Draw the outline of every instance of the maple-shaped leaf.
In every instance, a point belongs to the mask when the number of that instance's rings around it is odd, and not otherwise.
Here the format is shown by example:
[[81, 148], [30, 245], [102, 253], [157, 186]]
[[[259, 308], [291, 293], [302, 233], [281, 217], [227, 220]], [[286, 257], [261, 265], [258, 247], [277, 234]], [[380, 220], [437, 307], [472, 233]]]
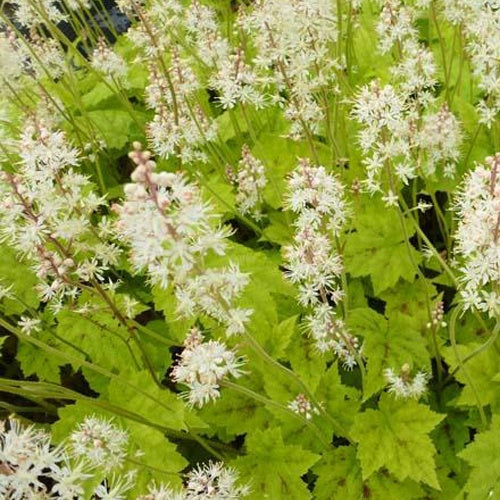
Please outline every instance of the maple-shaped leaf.
[[500, 494], [500, 415], [494, 415], [492, 421], [490, 430], [476, 434], [473, 442], [467, 446], [467, 448], [460, 453], [460, 457], [466, 460], [472, 468], [468, 481], [464, 489], [469, 493], [468, 499], [472, 500], [489, 499], [499, 498]]
[[156, 385], [147, 371], [141, 371], [139, 372], [131, 372], [126, 375], [126, 379], [129, 384], [125, 385], [115, 380], [110, 380], [108, 388], [108, 396], [109, 402], [123, 409], [134, 413], [145, 418], [150, 422], [169, 429], [180, 430], [186, 429], [187, 407], [178, 396], [169, 390], [165, 389], [161, 389]]
[[[36, 374], [39, 380], [60, 383], [60, 370], [61, 358], [54, 356], [49, 353], [30, 343], [20, 341], [18, 347], [16, 357], [20, 364], [25, 377]], [[39, 332], [34, 332], [30, 335], [38, 340], [43, 342], [50, 346], [61, 350], [68, 349], [73, 355], [82, 356], [80, 353], [70, 348], [65, 344], [54, 337], [53, 333], [49, 330], [43, 330]]]
[[362, 498], [369, 498], [408, 499], [421, 498], [423, 493], [422, 488], [416, 483], [408, 479], [399, 481], [385, 471], [374, 474], [365, 480], [363, 480], [359, 461], [356, 457], [356, 449], [352, 446], [342, 446], [323, 455], [321, 461], [313, 467], [313, 471], [318, 477], [314, 489], [314, 499], [319, 500], [327, 500], [339, 498], [345, 500], [358, 500]]
[[293, 445], [284, 445], [280, 428], [273, 428], [263, 431], [257, 430], [248, 436], [246, 440], [246, 455], [237, 459], [233, 463], [240, 472], [251, 479], [251, 491], [249, 499], [278, 499], [301, 500], [311, 498], [311, 494], [308, 490], [306, 485], [301, 478], [318, 460], [319, 456], [299, 446]]
[[[493, 345], [471, 359], [464, 365], [464, 369], [459, 369], [455, 375], [455, 378], [464, 385], [462, 392], [456, 401], [456, 405], [461, 405], [474, 406], [478, 404], [478, 398], [481, 405], [484, 406], [490, 404], [494, 407], [500, 403], [500, 386], [498, 376], [498, 368], [500, 361], [500, 356]], [[457, 357], [453, 348], [449, 347], [443, 350], [444, 357], [453, 372], [459, 365]], [[470, 344], [457, 346], [458, 355], [462, 360], [477, 349], [482, 344], [472, 343]]]
[[431, 411], [427, 406], [420, 404], [413, 400], [398, 400], [387, 394], [383, 394], [380, 400], [378, 410], [369, 409], [358, 415], [350, 432], [358, 443], [358, 458], [361, 462], [363, 479], [366, 479], [383, 467], [401, 481], [409, 478], [416, 481], [421, 481], [439, 490], [439, 485], [436, 473], [434, 457], [436, 450], [428, 434], [445, 416]]
[[322, 402], [325, 409], [335, 420], [339, 422], [344, 429], [348, 430], [352, 423], [354, 417], [359, 409], [360, 403], [360, 393], [356, 388], [348, 386], [342, 384], [338, 369], [337, 363], [333, 363], [330, 367], [324, 374], [320, 381], [316, 394], [317, 399]]
[[399, 312], [416, 320], [418, 329], [423, 332], [427, 329], [427, 323], [430, 321], [427, 306], [427, 299], [429, 302], [430, 311], [434, 311], [437, 301], [441, 299], [437, 292], [435, 287], [430, 283], [417, 278], [414, 283], [409, 283], [401, 279], [396, 286], [390, 290], [386, 290], [379, 297], [386, 302], [385, 313], [390, 316], [393, 312]]
[[[344, 253], [346, 270], [352, 277], [370, 276], [375, 295], [395, 285], [400, 278], [413, 283], [417, 271], [414, 263], [419, 263], [422, 258], [418, 251], [407, 244], [398, 215], [395, 211], [388, 210], [371, 203], [369, 213], [361, 213], [356, 216], [356, 231], [350, 234], [347, 239]], [[408, 238], [412, 236], [414, 232], [407, 223]]]
[[0, 245], [0, 252], [1, 256], [0, 263], [0, 285], [7, 287], [12, 287], [10, 291], [2, 300], [4, 314], [10, 315], [15, 314], [20, 314], [29, 308], [37, 309], [40, 301], [35, 287], [39, 281], [35, 274], [29, 265], [29, 261], [23, 262], [13, 249], [5, 245]]
[[[231, 441], [237, 435], [243, 435], [257, 428], [267, 428], [272, 417], [267, 408], [260, 403], [238, 392], [224, 389], [222, 396], [219, 400], [212, 404], [205, 405], [199, 412], [202, 419], [210, 425], [211, 432], [215, 432], [223, 441]], [[258, 392], [262, 391], [261, 385], [256, 387], [257, 382], [261, 383], [257, 374], [253, 374], [249, 382], [251, 389]]]
[[348, 324], [352, 334], [358, 336], [362, 336], [364, 340], [363, 355], [366, 359], [367, 365], [367, 375], [364, 381], [363, 396], [365, 400], [384, 387], [386, 383], [383, 373], [384, 369], [391, 368], [398, 370], [407, 362], [414, 369], [428, 369], [430, 365], [425, 339], [421, 335], [416, 322], [409, 317], [398, 312], [393, 314], [388, 320], [383, 316], [368, 308], [353, 309], [349, 315]]

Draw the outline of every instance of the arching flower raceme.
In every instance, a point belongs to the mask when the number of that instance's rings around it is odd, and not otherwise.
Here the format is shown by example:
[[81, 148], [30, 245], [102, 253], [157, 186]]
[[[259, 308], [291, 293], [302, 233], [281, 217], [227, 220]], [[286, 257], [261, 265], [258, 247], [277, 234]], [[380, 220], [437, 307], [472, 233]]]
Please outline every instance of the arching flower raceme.
[[118, 232], [131, 247], [130, 260], [137, 271], [146, 270], [151, 283], [164, 288], [172, 285], [177, 299], [177, 311], [186, 318], [199, 314], [207, 314], [224, 325], [228, 335], [244, 332], [244, 325], [251, 314], [251, 310], [237, 307], [233, 304], [248, 283], [248, 274], [242, 273], [235, 263], [226, 267], [210, 268], [205, 267], [205, 259], [210, 254], [225, 255], [226, 239], [232, 232], [229, 228], [217, 224], [219, 219], [208, 202], [204, 201], [200, 189], [196, 184], [189, 182], [183, 173], [155, 172], [156, 165], [148, 151], [142, 151], [137, 143], [135, 149], [130, 155], [137, 166], [131, 177], [134, 182], [125, 186], [126, 198], [123, 205], [114, 207], [119, 214]]

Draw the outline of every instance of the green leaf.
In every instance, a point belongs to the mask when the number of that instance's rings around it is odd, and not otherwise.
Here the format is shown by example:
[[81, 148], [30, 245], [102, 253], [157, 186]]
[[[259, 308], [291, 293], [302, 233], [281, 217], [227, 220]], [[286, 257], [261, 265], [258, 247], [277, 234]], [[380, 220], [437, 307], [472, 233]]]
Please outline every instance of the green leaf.
[[368, 308], [353, 309], [349, 314], [348, 323], [351, 333], [356, 336], [361, 335], [364, 339], [363, 355], [367, 360], [367, 375], [364, 382], [363, 399], [367, 399], [386, 386], [386, 382], [382, 372], [387, 368], [399, 370], [402, 365], [407, 363], [414, 369], [430, 368], [429, 355], [425, 346], [425, 341], [417, 327], [417, 323], [409, 317], [397, 312], [387, 320], [383, 316]]
[[98, 82], [91, 89], [89, 92], [82, 96], [82, 103], [87, 110], [109, 109], [111, 104], [119, 105], [119, 101], [114, 91], [110, 88], [103, 82]]
[[301, 478], [319, 458], [319, 456], [296, 445], [285, 445], [279, 428], [272, 428], [264, 431], [257, 430], [248, 436], [246, 440], [247, 455], [239, 458], [233, 462], [236, 468], [244, 475], [251, 478], [251, 495], [247, 498], [261, 500], [262, 498], [299, 500], [311, 498], [311, 495]]
[[[69, 352], [82, 358], [87, 357], [94, 363], [115, 373], [128, 372], [133, 364], [141, 362], [140, 353], [133, 342], [127, 342], [129, 335], [128, 331], [112, 316], [106, 312], [81, 314], [75, 313], [69, 310], [64, 309], [57, 315], [57, 334], [76, 348], [65, 347]], [[91, 386], [98, 392], [105, 391], [107, 384], [107, 378], [85, 368], [84, 372]], [[73, 362], [73, 368], [78, 369], [79, 365]]]
[[326, 370], [326, 360], [324, 354], [318, 352], [313, 342], [303, 335], [295, 335], [292, 339], [287, 349], [287, 356], [293, 370], [302, 381], [307, 385], [310, 390], [314, 391], [319, 383]]
[[160, 426], [175, 430], [185, 430], [186, 426], [185, 422], [186, 418], [187, 408], [178, 396], [166, 388], [162, 390], [154, 383], [149, 372], [145, 371], [130, 373], [126, 376], [126, 382], [136, 387], [131, 387], [116, 380], [111, 380], [109, 384], [108, 393], [109, 401], [115, 405], [144, 417], [149, 421]]
[[473, 467], [467, 483], [465, 489], [469, 494], [468, 498], [471, 500], [478, 500], [498, 498], [500, 494], [500, 415], [494, 415], [491, 424], [490, 430], [476, 434], [473, 442], [463, 451], [459, 455], [464, 459]]
[[278, 245], [283, 246], [291, 243], [293, 238], [292, 237], [293, 229], [291, 226], [291, 216], [285, 212], [274, 211], [268, 214], [269, 224], [264, 229], [260, 240], [280, 244]]
[[358, 458], [361, 462], [363, 479], [370, 477], [373, 473], [384, 467], [398, 479], [402, 481], [408, 478], [426, 483], [436, 489], [440, 489], [435, 470], [434, 456], [436, 451], [428, 433], [445, 417], [431, 411], [427, 406], [420, 404], [413, 400], [398, 400], [385, 393], [380, 399], [378, 411], [370, 409], [358, 415], [351, 432], [358, 443]]
[[[228, 390], [224, 390], [220, 399], [213, 404], [208, 404], [203, 407], [200, 412], [200, 416], [210, 425], [210, 433], [215, 432], [223, 441], [231, 441], [235, 436], [246, 434], [260, 428], [266, 428], [272, 417], [262, 404], [237, 392]], [[252, 376], [252, 381], [255, 377], [256, 376]]]
[[463, 477], [466, 468], [463, 460], [458, 457], [458, 454], [469, 440], [469, 428], [467, 425], [467, 418], [466, 414], [451, 411], [447, 416], [432, 433], [431, 436], [437, 448], [439, 455], [437, 461], [448, 469], [452, 471], [455, 477]]
[[415, 282], [411, 284], [402, 280], [393, 288], [382, 293], [379, 297], [386, 302], [386, 307], [385, 312], [389, 317], [395, 312], [399, 312], [416, 320], [416, 325], [421, 333], [425, 333], [427, 329], [427, 325], [429, 318], [427, 304], [427, 299], [429, 302], [429, 308], [433, 311], [438, 300], [436, 288], [430, 283], [425, 283], [418, 277]]
[[[59, 383], [60, 381], [60, 367], [61, 359], [56, 357], [37, 347], [27, 342], [19, 341], [16, 357], [20, 364], [25, 377], [36, 375], [40, 380]], [[32, 336], [39, 340], [54, 348], [57, 348], [62, 350], [67, 349], [67, 346], [58, 341], [51, 332], [47, 330], [39, 332], [33, 332]], [[72, 351], [73, 356], [78, 353], [73, 350]]]
[[36, 309], [40, 303], [35, 287], [40, 282], [30, 267], [21, 260], [14, 250], [5, 245], [0, 245], [0, 252], [1, 256], [0, 263], [0, 286], [5, 287], [13, 286], [10, 293], [19, 299], [5, 297], [3, 300], [4, 313], [7, 315], [20, 314], [29, 308]]
[[85, 117], [77, 117], [76, 122], [84, 129], [88, 127], [88, 121], [89, 119], [109, 148], [114, 149], [121, 149], [130, 142], [130, 136], [131, 128], [135, 123], [128, 112], [120, 109], [100, 109], [86, 112]]
[[268, 353], [277, 359], [285, 358], [285, 351], [294, 335], [301, 335], [297, 328], [297, 322], [298, 316], [295, 315], [280, 322], [274, 325], [270, 336], [270, 343], [268, 343], [269, 349]]
[[[456, 401], [456, 405], [463, 405], [474, 406], [478, 404], [476, 393], [482, 406], [490, 404], [494, 407], [500, 403], [500, 380], [497, 379], [498, 375], [498, 368], [500, 361], [500, 356], [495, 346], [491, 346], [474, 357], [464, 365], [464, 369], [460, 369], [455, 375], [455, 378], [464, 385], [463, 391]], [[453, 348], [449, 347], [443, 349], [444, 358], [452, 371], [458, 368], [459, 364]], [[481, 344], [472, 343], [465, 345], [457, 345], [458, 354], [462, 360], [478, 348]]]
[[324, 374], [321, 379], [316, 394], [317, 399], [322, 402], [327, 412], [346, 429], [348, 430], [351, 426], [360, 406], [360, 392], [355, 388], [342, 385], [338, 369], [337, 363], [334, 363]]
[[219, 176], [213, 174], [205, 180], [203, 184], [203, 193], [212, 206], [215, 208], [216, 213], [221, 214], [230, 213], [234, 212], [235, 202], [235, 194], [233, 189], [229, 182]]
[[355, 448], [351, 446], [342, 446], [323, 455], [322, 460], [313, 467], [313, 472], [318, 475], [314, 490], [314, 499], [321, 500], [341, 499], [346, 500], [357, 500], [364, 498], [377, 499], [381, 498], [394, 499], [408, 499], [421, 498], [423, 494], [421, 487], [416, 483], [410, 480], [398, 481], [384, 471], [370, 476], [367, 480], [363, 480], [360, 467]]
[[[346, 270], [352, 277], [370, 276], [375, 295], [395, 285], [401, 278], [413, 283], [416, 273], [416, 269], [410, 257], [409, 249], [414, 262], [418, 263], [423, 259], [418, 251], [405, 242], [405, 238], [398, 215], [394, 211], [371, 202], [369, 213], [358, 214], [356, 218], [356, 231], [348, 235], [345, 250], [345, 262]], [[411, 237], [415, 231], [407, 228], [408, 236]]]

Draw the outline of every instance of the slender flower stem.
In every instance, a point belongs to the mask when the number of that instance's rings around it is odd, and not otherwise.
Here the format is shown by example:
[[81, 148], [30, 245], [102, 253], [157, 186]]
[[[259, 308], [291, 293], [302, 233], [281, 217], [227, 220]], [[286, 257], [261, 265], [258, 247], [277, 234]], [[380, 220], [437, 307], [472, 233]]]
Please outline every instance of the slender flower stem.
[[292, 411], [290, 408], [257, 393], [252, 390], [237, 384], [223, 380], [220, 385], [238, 392], [267, 406], [278, 409], [306, 425], [313, 431], [321, 442], [326, 447], [330, 447], [330, 443], [325, 439], [324, 435], [314, 423]]
[[331, 417], [317, 400], [313, 393], [297, 375], [290, 369], [285, 366], [268, 354], [266, 350], [254, 339], [252, 335], [245, 331], [244, 335], [247, 340], [256, 353], [258, 353], [264, 361], [282, 371], [294, 380], [301, 388], [313, 405], [318, 408], [323, 415], [328, 419], [337, 434], [344, 437], [350, 441], [352, 441], [352, 439], [348, 437], [348, 433], [336, 420]]
[[464, 363], [458, 351], [455, 332], [457, 317], [461, 310], [461, 306], [457, 306], [453, 311], [450, 320], [449, 332], [450, 334], [450, 341], [459, 367], [467, 381], [468, 385], [472, 392], [476, 401], [477, 406], [483, 427], [486, 428], [487, 422], [482, 403], [478, 392], [470, 375], [464, 366]]

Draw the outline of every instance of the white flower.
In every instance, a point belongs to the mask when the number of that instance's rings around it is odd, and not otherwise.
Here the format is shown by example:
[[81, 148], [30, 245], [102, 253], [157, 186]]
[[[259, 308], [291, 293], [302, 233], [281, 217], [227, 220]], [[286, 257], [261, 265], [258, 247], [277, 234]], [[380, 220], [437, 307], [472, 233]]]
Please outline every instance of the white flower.
[[6, 422], [0, 423], [0, 461], [1, 465], [0, 484], [0, 496], [14, 500], [22, 500], [38, 493], [46, 492], [46, 486], [42, 479], [47, 470], [53, 470], [58, 468], [58, 464], [63, 458], [64, 454], [60, 447], [52, 447], [50, 443], [51, 438], [49, 434], [32, 426], [22, 427], [16, 419], [10, 419]]
[[189, 392], [182, 394], [191, 406], [202, 406], [206, 403], [219, 397], [219, 382], [230, 374], [236, 378], [242, 375], [240, 368], [244, 363], [243, 358], [237, 356], [235, 351], [228, 349], [222, 342], [211, 340], [204, 342], [201, 333], [197, 328], [193, 328], [189, 333], [184, 343], [185, 347], [172, 371], [171, 377], [174, 381], [189, 386]]
[[84, 457], [93, 465], [97, 467], [102, 467], [106, 472], [120, 467], [127, 455], [127, 450], [129, 438], [128, 433], [117, 426], [110, 420], [93, 416], [85, 418], [83, 422], [78, 425], [76, 430], [70, 435], [70, 439], [73, 455], [76, 457]]
[[29, 336], [32, 332], [38, 332], [41, 330], [40, 326], [42, 322], [40, 319], [27, 317], [28, 316], [21, 316], [20, 320], [17, 322], [17, 326], [21, 329], [21, 331]]
[[412, 377], [410, 373], [410, 368], [408, 364], [404, 364], [401, 370], [397, 375], [391, 367], [384, 370], [384, 374], [386, 381], [389, 386], [388, 391], [394, 394], [396, 398], [401, 398], [405, 399], [412, 398], [418, 399], [427, 391], [427, 380], [429, 379], [429, 375], [422, 371], [417, 372], [415, 376]]
[[135, 471], [131, 471], [123, 476], [113, 474], [110, 480], [107, 479], [96, 487], [94, 492], [100, 500], [126, 500], [130, 498], [127, 494], [134, 486], [136, 482]]
[[82, 461], [72, 464], [67, 458], [64, 462], [55, 467], [51, 475], [52, 478], [55, 482], [52, 488], [52, 492], [62, 498], [83, 498], [84, 492], [84, 484], [86, 480], [92, 477], [92, 475], [85, 472], [86, 463]]
[[208, 253], [225, 255], [226, 239], [231, 233], [231, 228], [218, 226], [217, 219], [210, 204], [203, 200], [201, 192], [197, 185], [189, 182], [182, 173], [155, 172], [156, 164], [150, 159], [151, 153], [142, 151], [139, 144], [135, 144], [135, 150], [129, 154], [138, 167], [132, 174], [133, 183], [125, 186], [126, 199], [122, 206], [113, 207], [119, 214], [117, 229], [121, 236], [131, 246], [130, 259], [136, 271], [147, 270], [150, 282], [165, 288], [172, 284], [177, 301], [177, 312], [186, 318], [199, 314], [209, 315], [226, 326], [228, 335], [242, 332], [250, 312], [234, 307], [233, 302], [239, 297], [249, 280], [248, 275], [240, 271], [237, 265], [231, 264], [224, 268], [206, 268], [204, 261]]
[[462, 265], [460, 269], [461, 294], [466, 308], [473, 307], [488, 313], [491, 317], [496, 317], [499, 312], [499, 303], [497, 286], [500, 281], [500, 152], [494, 156], [486, 158], [487, 169], [484, 165], [477, 165], [473, 171], [468, 173], [455, 199], [454, 207], [458, 218], [458, 224], [455, 236], [456, 243], [455, 248], [455, 255], [461, 258]]
[[379, 48], [382, 53], [388, 52], [396, 42], [402, 43], [407, 38], [413, 38], [416, 34], [416, 29], [412, 26], [413, 20], [413, 11], [408, 7], [404, 6], [402, 0], [387, 0], [383, 2], [383, 8], [381, 12], [379, 22], [377, 23], [376, 30], [379, 37]]
[[[341, 68], [341, 63], [330, 56], [338, 37], [336, 3], [329, 0], [291, 0], [285, 2], [281, 0], [260, 0], [239, 19], [240, 24], [252, 42], [257, 54], [254, 58], [254, 70], [257, 81], [266, 82], [266, 100], [278, 103], [285, 108], [285, 116], [291, 123], [289, 136], [296, 140], [306, 133], [318, 133], [325, 114], [322, 106], [317, 100], [317, 94], [332, 94], [335, 71]], [[290, 94], [289, 98], [284, 98], [281, 91], [285, 87]], [[256, 106], [262, 105], [262, 98], [257, 98]]]
[[122, 57], [109, 47], [107, 45], [104, 39], [102, 37], [98, 42], [96, 49], [93, 51], [91, 59], [91, 65], [97, 70], [114, 79], [119, 80], [125, 77], [127, 73], [127, 67], [125, 62]]
[[242, 158], [239, 163], [237, 172], [234, 178], [234, 182], [237, 187], [236, 203], [242, 214], [250, 214], [256, 218], [260, 218], [260, 206], [262, 203], [262, 193], [267, 183], [264, 166], [261, 161], [256, 158], [251, 154], [248, 145], [242, 146]]
[[239, 475], [234, 468], [227, 467], [221, 462], [214, 463], [210, 462], [207, 464], [199, 465], [187, 474], [186, 489], [186, 499], [192, 500], [197, 499], [208, 499], [212, 498], [222, 500], [237, 499], [247, 496], [250, 490], [247, 485], [237, 485]]

